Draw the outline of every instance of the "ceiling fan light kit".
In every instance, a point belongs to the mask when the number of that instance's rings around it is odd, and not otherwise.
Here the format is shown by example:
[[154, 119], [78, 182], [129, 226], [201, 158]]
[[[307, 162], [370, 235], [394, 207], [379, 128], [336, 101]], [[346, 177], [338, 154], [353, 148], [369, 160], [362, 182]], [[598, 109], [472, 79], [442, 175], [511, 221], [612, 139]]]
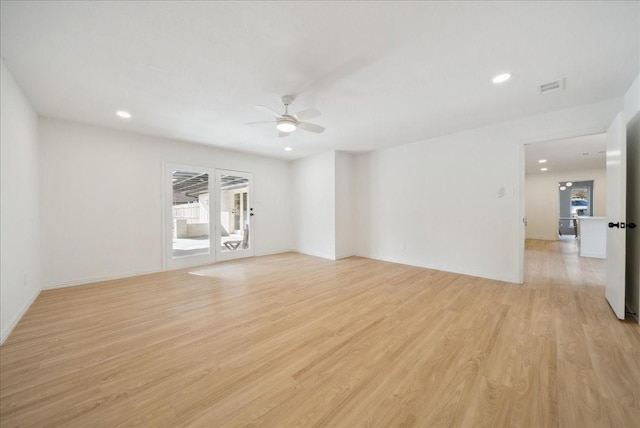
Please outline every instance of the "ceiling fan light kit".
[[292, 132], [297, 129], [297, 125], [296, 122], [287, 118], [284, 118], [277, 121], [277, 125], [276, 126], [279, 131], [288, 133]]
[[[275, 115], [276, 117], [275, 123], [280, 137], [286, 137], [292, 132], [298, 129], [316, 133], [321, 133], [326, 129], [319, 125], [301, 121], [306, 119], [310, 119], [322, 115], [319, 111], [314, 108], [307, 109], [294, 114], [289, 114], [288, 107], [293, 101], [294, 97], [290, 95], [281, 96], [281, 100], [285, 107], [285, 112], [281, 114], [268, 107], [257, 105], [256, 107], [268, 113]], [[263, 122], [253, 122], [248, 124], [265, 123]]]

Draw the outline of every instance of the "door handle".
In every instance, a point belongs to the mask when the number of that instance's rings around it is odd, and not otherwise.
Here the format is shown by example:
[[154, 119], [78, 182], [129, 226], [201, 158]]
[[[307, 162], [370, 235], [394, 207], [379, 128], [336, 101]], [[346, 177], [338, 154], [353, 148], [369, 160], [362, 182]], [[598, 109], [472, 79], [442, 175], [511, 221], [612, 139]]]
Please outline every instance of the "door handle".
[[628, 229], [634, 229], [636, 226], [636, 224], [632, 222], [633, 223], [628, 223], [627, 226]]
[[608, 225], [609, 228], [614, 228], [614, 227], [618, 228], [620, 227], [620, 223], [617, 223], [609, 222]]

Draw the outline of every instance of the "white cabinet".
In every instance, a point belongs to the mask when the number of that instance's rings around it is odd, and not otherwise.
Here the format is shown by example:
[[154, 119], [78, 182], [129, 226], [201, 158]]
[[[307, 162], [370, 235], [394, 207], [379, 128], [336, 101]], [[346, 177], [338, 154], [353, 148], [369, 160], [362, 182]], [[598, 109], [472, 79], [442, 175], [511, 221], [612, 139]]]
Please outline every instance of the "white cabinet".
[[605, 217], [578, 217], [579, 227], [579, 255], [585, 257], [606, 258], [606, 242], [607, 220]]

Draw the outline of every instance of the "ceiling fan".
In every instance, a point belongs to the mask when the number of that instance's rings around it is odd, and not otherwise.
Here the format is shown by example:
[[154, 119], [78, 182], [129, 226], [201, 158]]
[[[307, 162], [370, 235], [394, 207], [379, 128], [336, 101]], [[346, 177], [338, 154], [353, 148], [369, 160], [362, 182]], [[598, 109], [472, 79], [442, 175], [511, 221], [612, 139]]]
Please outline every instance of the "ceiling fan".
[[267, 123], [275, 123], [280, 137], [285, 137], [297, 129], [300, 129], [316, 133], [322, 133], [325, 129], [324, 127], [312, 123], [304, 122], [304, 120], [311, 119], [320, 116], [321, 114], [317, 109], [313, 108], [306, 109], [291, 115], [288, 111], [288, 106], [294, 101], [294, 96], [291, 95], [281, 96], [281, 100], [285, 108], [284, 114], [281, 114], [268, 107], [260, 105], [255, 106], [260, 109], [276, 116], [276, 121], [271, 121], [251, 122], [247, 125]]

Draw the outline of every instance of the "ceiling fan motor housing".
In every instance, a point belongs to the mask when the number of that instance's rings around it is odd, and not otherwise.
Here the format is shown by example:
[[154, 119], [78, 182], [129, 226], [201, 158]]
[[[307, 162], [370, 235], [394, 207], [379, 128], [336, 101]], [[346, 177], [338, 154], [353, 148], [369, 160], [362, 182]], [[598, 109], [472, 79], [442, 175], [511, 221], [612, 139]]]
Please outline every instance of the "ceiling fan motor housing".
[[294, 101], [294, 96], [290, 95], [285, 95], [281, 97], [281, 99], [282, 103], [286, 106], [290, 104]]

